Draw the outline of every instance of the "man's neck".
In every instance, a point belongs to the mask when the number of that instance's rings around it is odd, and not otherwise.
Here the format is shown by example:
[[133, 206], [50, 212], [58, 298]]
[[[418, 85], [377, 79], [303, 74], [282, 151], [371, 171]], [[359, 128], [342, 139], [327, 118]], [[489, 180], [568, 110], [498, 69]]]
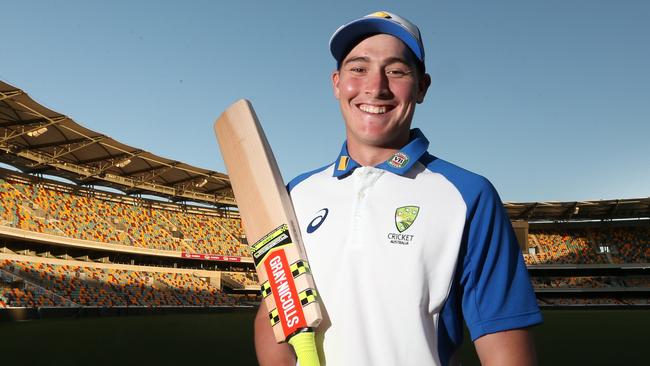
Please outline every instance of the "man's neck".
[[375, 166], [384, 162], [396, 153], [400, 149], [369, 146], [355, 146], [355, 144], [348, 141], [348, 153], [352, 159], [362, 166]]
[[368, 154], [360, 153], [362, 154], [357, 154], [351, 151], [350, 150], [350, 155], [352, 159], [358, 163], [363, 166], [375, 166], [381, 164], [394, 154], [397, 150], [390, 149], [392, 150], [385, 150], [380, 153], [372, 154]]

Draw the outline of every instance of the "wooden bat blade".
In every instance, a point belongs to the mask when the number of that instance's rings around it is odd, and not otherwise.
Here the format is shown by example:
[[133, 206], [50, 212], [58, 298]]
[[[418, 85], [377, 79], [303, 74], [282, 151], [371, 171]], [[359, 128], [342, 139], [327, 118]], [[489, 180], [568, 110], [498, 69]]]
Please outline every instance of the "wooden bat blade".
[[229, 107], [215, 122], [215, 131], [243, 222], [244, 227], [252, 252], [262, 291], [277, 342], [283, 341], [306, 328], [315, 328], [322, 319], [318, 297], [298, 228], [297, 220], [273, 153], [250, 102], [241, 99]]
[[255, 113], [250, 103], [246, 100], [240, 100], [228, 108], [215, 123], [215, 129], [221, 150], [240, 212], [245, 226], [249, 242], [255, 242], [270, 231], [269, 228], [276, 227], [290, 219], [294, 219], [293, 209], [287, 194], [281, 194], [286, 190], [279, 172], [279, 168]]

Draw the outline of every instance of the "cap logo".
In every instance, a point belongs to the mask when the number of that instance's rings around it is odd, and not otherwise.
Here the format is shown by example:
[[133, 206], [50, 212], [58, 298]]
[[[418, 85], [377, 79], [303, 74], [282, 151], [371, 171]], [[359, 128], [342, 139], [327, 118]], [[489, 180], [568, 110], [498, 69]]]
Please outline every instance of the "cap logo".
[[372, 14], [369, 16], [375, 17], [379, 17], [389, 19], [393, 18], [392, 17], [392, 16], [386, 12], [380, 11]]
[[388, 164], [392, 167], [397, 169], [405, 167], [408, 163], [409, 159], [409, 156], [402, 152], [397, 152], [388, 160]]

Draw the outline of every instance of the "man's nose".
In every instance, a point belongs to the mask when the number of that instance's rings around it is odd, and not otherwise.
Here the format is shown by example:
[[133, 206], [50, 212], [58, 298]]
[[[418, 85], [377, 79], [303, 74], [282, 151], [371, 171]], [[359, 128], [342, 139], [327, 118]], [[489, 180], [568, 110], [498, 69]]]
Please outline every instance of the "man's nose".
[[376, 98], [381, 99], [391, 98], [392, 94], [390, 90], [389, 81], [387, 76], [383, 70], [376, 70], [369, 72], [366, 80], [365, 91], [366, 95]]

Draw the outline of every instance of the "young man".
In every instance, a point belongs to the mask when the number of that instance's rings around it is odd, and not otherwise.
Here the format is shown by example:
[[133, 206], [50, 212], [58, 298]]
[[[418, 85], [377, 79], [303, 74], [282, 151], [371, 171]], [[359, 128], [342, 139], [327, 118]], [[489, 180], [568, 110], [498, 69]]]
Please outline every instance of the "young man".
[[[297, 177], [289, 185], [311, 267], [325, 312], [317, 337], [322, 364], [331, 365], [454, 365], [454, 353], [462, 342], [462, 321], [467, 324], [483, 365], [531, 365], [535, 363], [534, 347], [527, 327], [541, 322], [541, 317], [511, 225], [495, 190], [486, 179], [435, 157], [427, 153], [428, 141], [419, 129], [410, 129], [416, 105], [424, 100], [431, 79], [425, 72], [424, 51], [418, 27], [395, 14], [378, 12], [344, 25], [335, 32], [330, 42], [330, 48], [338, 66], [332, 77], [334, 95], [338, 99], [345, 124], [347, 139], [334, 163]], [[293, 365], [296, 359], [286, 344], [275, 344], [266, 309], [262, 304], [256, 319], [256, 348], [261, 365]]]

